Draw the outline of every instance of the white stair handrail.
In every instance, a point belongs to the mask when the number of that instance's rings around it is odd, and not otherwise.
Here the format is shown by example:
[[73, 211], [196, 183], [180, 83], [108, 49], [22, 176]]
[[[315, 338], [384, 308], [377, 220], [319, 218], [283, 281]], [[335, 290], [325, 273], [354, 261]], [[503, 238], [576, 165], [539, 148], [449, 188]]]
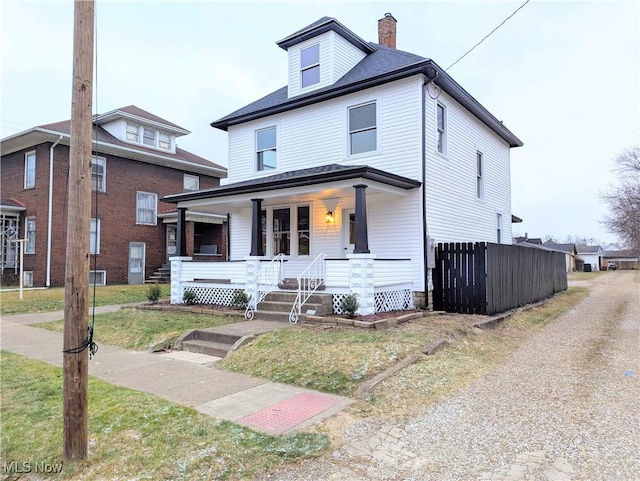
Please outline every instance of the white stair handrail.
[[297, 278], [298, 288], [296, 299], [290, 313], [289, 318], [290, 323], [297, 323], [301, 313], [302, 307], [317, 290], [324, 285], [325, 273], [325, 254], [321, 253], [311, 262]]
[[271, 292], [277, 289], [279, 284], [283, 279], [283, 268], [284, 254], [280, 253], [273, 258], [269, 263], [262, 265], [255, 278], [257, 286], [257, 293], [250, 298], [245, 311], [245, 318], [249, 320], [253, 319], [259, 303], [263, 301], [266, 296]]

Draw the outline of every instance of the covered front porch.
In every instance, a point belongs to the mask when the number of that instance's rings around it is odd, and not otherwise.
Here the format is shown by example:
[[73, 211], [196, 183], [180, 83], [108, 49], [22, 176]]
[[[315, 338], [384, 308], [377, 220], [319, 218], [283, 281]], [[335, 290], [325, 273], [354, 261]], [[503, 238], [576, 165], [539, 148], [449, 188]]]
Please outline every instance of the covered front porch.
[[[304, 301], [317, 290], [331, 295], [335, 313], [341, 313], [341, 300], [352, 293], [359, 301], [358, 315], [413, 308], [413, 292], [423, 290], [422, 251], [420, 224], [408, 227], [405, 218], [419, 219], [419, 182], [368, 167], [333, 165], [281, 174], [196, 192], [167, 196], [164, 201], [177, 203], [177, 256], [171, 258], [171, 303], [182, 304], [185, 291], [191, 291], [200, 303], [230, 305], [244, 292], [250, 298], [247, 316], [251, 315], [263, 298], [271, 291], [295, 289], [298, 297], [292, 308], [292, 320], [304, 311]], [[201, 262], [185, 254], [184, 228], [187, 212], [192, 209], [227, 215], [229, 228], [229, 256], [227, 262]], [[412, 237], [410, 241], [397, 237], [404, 232]]]

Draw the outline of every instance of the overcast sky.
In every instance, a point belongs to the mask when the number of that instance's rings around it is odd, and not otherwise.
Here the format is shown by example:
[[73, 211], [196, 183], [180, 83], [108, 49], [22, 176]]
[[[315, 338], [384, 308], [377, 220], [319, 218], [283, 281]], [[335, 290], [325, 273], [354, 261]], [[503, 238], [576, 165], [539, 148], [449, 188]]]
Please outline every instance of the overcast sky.
[[[638, 1], [560, 2], [532, 0], [497, 31], [447, 72], [524, 142], [524, 147], [511, 150], [512, 212], [525, 220], [514, 226], [514, 233], [542, 237], [550, 235], [561, 241], [571, 234], [607, 242], [616, 240], [599, 223], [604, 211], [598, 195], [615, 179], [611, 172], [613, 158], [624, 148], [640, 143], [640, 15]], [[227, 133], [210, 128], [209, 123], [287, 84], [287, 54], [274, 43], [323, 16], [332, 16], [365, 40], [377, 42], [377, 20], [390, 11], [398, 21], [397, 48], [430, 58], [445, 69], [525, 2], [492, 1], [448, 2], [345, 1], [333, 2], [96, 1], [97, 75], [93, 112], [103, 113], [132, 103], [193, 132], [179, 139], [180, 146], [217, 163], [227, 166]], [[2, 34], [1, 134], [3, 138], [34, 126], [70, 118], [73, 20], [73, 1], [1, 1]]]

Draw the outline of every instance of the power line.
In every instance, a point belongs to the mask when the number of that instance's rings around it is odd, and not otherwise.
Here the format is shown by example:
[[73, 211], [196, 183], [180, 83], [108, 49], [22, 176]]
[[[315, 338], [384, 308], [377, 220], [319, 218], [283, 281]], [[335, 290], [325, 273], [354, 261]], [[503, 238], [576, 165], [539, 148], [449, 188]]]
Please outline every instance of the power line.
[[447, 71], [456, 64], [477, 47], [483, 42], [504, 24], [526, 5], [531, 0], [527, 0], [521, 5], [504, 20], [490, 32], [459, 58], [448, 67], [444, 70]]

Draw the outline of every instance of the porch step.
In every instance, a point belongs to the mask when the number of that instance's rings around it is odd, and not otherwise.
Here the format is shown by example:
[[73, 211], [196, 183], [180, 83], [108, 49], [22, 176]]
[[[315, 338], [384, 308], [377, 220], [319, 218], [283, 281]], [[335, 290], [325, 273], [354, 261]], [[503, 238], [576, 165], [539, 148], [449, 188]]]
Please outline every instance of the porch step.
[[221, 333], [205, 329], [197, 329], [184, 334], [176, 343], [175, 348], [179, 350], [219, 357], [225, 357], [234, 345], [242, 336]]
[[190, 340], [182, 343], [182, 350], [185, 351], [190, 352], [223, 358], [227, 355], [232, 346], [228, 344], [199, 340]]
[[[287, 290], [293, 290], [297, 291], [298, 287], [298, 283], [297, 278], [285, 278], [285, 279], [279, 282], [278, 286], [280, 289]], [[318, 290], [324, 290], [325, 286], [323, 284], [318, 287]]]
[[165, 265], [155, 270], [153, 274], [148, 277], [145, 281], [145, 283], [169, 283], [171, 278], [171, 270], [170, 266]]
[[[268, 294], [265, 299], [258, 306], [255, 317], [262, 320], [288, 322], [290, 313], [296, 299], [297, 293], [291, 292], [280, 292], [276, 291]], [[318, 315], [324, 315], [333, 313], [332, 296], [329, 294], [321, 294], [315, 293], [310, 298], [302, 307], [302, 312], [304, 313], [310, 310], [314, 311]]]

